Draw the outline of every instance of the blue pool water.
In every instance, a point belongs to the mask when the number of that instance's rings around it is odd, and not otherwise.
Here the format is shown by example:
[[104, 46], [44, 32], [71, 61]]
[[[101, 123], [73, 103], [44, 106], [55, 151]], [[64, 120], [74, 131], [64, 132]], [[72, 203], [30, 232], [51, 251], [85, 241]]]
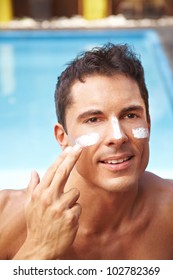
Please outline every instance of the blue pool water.
[[148, 169], [162, 176], [166, 177], [173, 178], [173, 151], [172, 147], [173, 139], [173, 76], [168, 62], [157, 35], [154, 31], [148, 30], [137, 30], [133, 31], [51, 31], [47, 32], [41, 31], [6, 32], [1, 31], [0, 36], [0, 188], [9, 187], [22, 187], [26, 184], [31, 170], [35, 169], [43, 173], [60, 152], [60, 149], [54, 138], [53, 131], [53, 127], [56, 120], [54, 105], [54, 91], [57, 77], [64, 68], [67, 62], [74, 58], [77, 54], [86, 49], [109, 42], [118, 43], [128, 43], [134, 47], [136, 51], [140, 55], [146, 74], [146, 82], [149, 90], [150, 98], [150, 110], [152, 122], [152, 130], [150, 144], [151, 150], [150, 161]]

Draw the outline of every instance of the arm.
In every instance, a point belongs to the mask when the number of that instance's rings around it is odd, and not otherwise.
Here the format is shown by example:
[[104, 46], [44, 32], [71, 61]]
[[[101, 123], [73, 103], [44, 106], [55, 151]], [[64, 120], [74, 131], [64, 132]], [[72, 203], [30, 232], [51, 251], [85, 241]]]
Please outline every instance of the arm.
[[26, 191], [24, 190], [12, 190], [8, 189], [10, 190], [4, 190], [0, 191], [0, 259], [11, 259], [14, 254], [18, 249], [24, 241], [26, 237], [26, 232], [24, 212], [24, 210], [23, 212], [26, 195]]
[[64, 151], [53, 165], [48, 170], [40, 182], [37, 172], [33, 172], [31, 178], [27, 191], [25, 211], [27, 234], [26, 239], [13, 259], [60, 259], [61, 257], [71, 245], [75, 238], [78, 228], [78, 221], [81, 211], [80, 205], [76, 203], [79, 197], [79, 191], [76, 189], [72, 189], [64, 194], [64, 188], [71, 171], [80, 155], [82, 148], [76, 149], [76, 146], [69, 152]]
[[7, 259], [7, 249], [5, 248], [7, 244], [7, 239], [5, 234], [4, 233], [4, 229], [6, 229], [6, 224], [4, 212], [5, 214], [8, 213], [9, 215], [7, 208], [9, 207], [7, 207], [9, 199], [9, 192], [6, 190], [1, 190], [0, 193], [0, 260], [4, 260]]

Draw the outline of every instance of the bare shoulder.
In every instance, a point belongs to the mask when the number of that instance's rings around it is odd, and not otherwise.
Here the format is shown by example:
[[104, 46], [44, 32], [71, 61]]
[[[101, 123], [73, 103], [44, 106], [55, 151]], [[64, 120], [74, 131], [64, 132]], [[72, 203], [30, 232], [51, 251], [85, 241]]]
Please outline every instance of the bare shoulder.
[[161, 216], [162, 217], [172, 225], [172, 231], [173, 229], [173, 180], [169, 179], [165, 179], [158, 176], [152, 173], [148, 172], [146, 172], [144, 176], [144, 184], [146, 188], [148, 194], [148, 198], [152, 205], [153, 205], [154, 209], [157, 209], [157, 212], [160, 217], [161, 220]]
[[7, 259], [10, 251], [13, 247], [14, 244], [18, 242], [18, 238], [17, 237], [24, 226], [24, 212], [25, 194], [25, 190], [3, 190], [1, 191], [0, 192], [0, 243], [0, 259]]
[[[0, 193], [0, 219], [4, 213], [4, 212], [9, 211], [10, 213], [14, 213], [12, 212], [15, 211], [15, 207], [17, 209], [24, 203], [25, 197], [25, 190], [1, 190]], [[10, 210], [12, 210], [11, 208], [13, 207], [13, 211]]]
[[166, 195], [167, 193], [171, 195], [172, 194], [173, 196], [173, 179], [162, 178], [150, 172], [145, 172], [144, 178], [145, 184], [149, 186], [150, 191], [155, 191], [157, 190], [162, 192]]
[[173, 180], [165, 179], [158, 176], [154, 174], [149, 172], [145, 172], [141, 178], [141, 193], [143, 197], [144, 205], [144, 209], [146, 214], [148, 225], [148, 230], [150, 241], [151, 241], [153, 250], [157, 251], [158, 249], [158, 254], [162, 256], [166, 259], [173, 259]]
[[173, 188], [173, 179], [167, 179], [166, 181], [172, 185]]

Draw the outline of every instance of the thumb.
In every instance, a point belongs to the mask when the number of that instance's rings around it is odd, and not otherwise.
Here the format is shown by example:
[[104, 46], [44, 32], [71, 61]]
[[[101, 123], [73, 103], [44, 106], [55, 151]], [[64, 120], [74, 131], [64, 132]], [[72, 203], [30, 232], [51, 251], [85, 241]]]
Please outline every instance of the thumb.
[[40, 178], [37, 172], [36, 171], [32, 171], [31, 174], [30, 182], [29, 183], [27, 189], [27, 193], [31, 195], [33, 191], [39, 183], [40, 182]]

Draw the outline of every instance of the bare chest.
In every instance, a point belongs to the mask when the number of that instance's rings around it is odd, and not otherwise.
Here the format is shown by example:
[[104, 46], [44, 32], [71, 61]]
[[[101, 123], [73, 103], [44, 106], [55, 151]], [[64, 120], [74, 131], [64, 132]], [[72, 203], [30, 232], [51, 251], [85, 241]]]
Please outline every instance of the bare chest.
[[137, 235], [133, 234], [125, 236], [119, 236], [112, 234], [104, 236], [99, 236], [91, 238], [83, 237], [76, 238], [75, 242], [71, 248], [63, 258], [68, 259], [95, 260], [130, 260], [134, 259], [138, 260], [167, 259], [173, 259], [173, 252], [169, 243], [169, 240], [166, 240], [160, 236], [155, 235], [155, 238], [151, 233], [151, 237], [145, 233], [142, 233]]

